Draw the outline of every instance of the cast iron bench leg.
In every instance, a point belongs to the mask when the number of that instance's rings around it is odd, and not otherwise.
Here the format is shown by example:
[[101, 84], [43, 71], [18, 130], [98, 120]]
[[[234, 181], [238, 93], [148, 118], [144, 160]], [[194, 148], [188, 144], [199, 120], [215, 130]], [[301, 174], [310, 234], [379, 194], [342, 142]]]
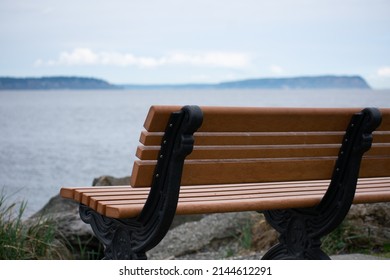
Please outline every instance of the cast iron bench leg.
[[263, 257], [263, 259], [330, 259], [321, 249], [321, 238], [331, 232], [343, 221], [349, 210], [354, 198], [361, 160], [364, 153], [371, 147], [372, 141], [372, 132], [381, 124], [381, 114], [378, 109], [368, 108], [353, 116], [345, 134], [333, 172], [332, 178], [328, 189], [323, 198], [318, 206], [312, 208], [298, 209], [275, 210], [265, 211], [264, 213], [267, 220], [280, 234], [279, 243], [270, 249]]
[[146, 252], [156, 246], [163, 238], [166, 234], [171, 224], [175, 214], [179, 195], [182, 172], [185, 157], [192, 152], [194, 140], [193, 134], [200, 126], [203, 120], [203, 114], [200, 108], [196, 106], [185, 106], [178, 112], [172, 113], [163, 137], [150, 191], [148, 198], [139, 216], [135, 218], [121, 219], [114, 219], [103, 216], [84, 205], [80, 204], [80, 216], [83, 221], [90, 224], [96, 236], [105, 245], [105, 259], [146, 259]]

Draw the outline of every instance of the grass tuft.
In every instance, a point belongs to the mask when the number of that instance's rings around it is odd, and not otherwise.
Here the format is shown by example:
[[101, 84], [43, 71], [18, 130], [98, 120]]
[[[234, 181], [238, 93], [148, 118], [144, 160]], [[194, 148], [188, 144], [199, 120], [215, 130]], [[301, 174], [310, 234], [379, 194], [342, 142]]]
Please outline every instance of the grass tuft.
[[39, 219], [32, 224], [28, 226], [24, 224], [22, 218], [26, 207], [26, 203], [22, 202], [19, 207], [14, 203], [8, 205], [6, 202], [6, 197], [1, 191], [0, 196], [0, 259], [7, 260], [17, 260], [21, 259], [25, 260], [32, 259], [57, 259], [62, 257], [58, 250], [59, 246], [55, 241], [55, 226], [53, 221]]

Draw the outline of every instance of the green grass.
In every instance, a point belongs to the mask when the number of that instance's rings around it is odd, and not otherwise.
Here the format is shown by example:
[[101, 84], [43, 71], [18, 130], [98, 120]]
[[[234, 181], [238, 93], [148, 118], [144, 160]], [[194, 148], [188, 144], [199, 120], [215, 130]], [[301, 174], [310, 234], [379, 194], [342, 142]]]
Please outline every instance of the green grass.
[[77, 239], [77, 246], [73, 246], [71, 245], [69, 246], [74, 256], [77, 256], [77, 259], [86, 260], [98, 260], [103, 258], [104, 256], [104, 249], [102, 244], [100, 242], [98, 247], [96, 248], [91, 248], [88, 246], [94, 237], [92, 235], [91, 238], [85, 242], [82, 242], [78, 236]]
[[374, 254], [381, 257], [390, 259], [390, 243], [385, 243], [387, 244], [384, 244], [381, 251]]
[[381, 244], [371, 236], [369, 231], [367, 232], [360, 230], [352, 225], [345, 220], [342, 224], [331, 233], [322, 239], [322, 248], [328, 255], [337, 254], [347, 254], [356, 253], [376, 255], [384, 257], [390, 257], [390, 244]]
[[6, 197], [0, 192], [0, 259], [17, 260], [22, 259], [26, 260], [31, 259], [57, 259], [62, 258], [59, 250], [59, 246], [55, 241], [55, 226], [53, 221], [38, 219], [33, 224], [26, 226], [22, 219], [24, 211], [27, 203], [23, 202], [18, 206], [15, 202], [9, 205], [6, 204]]
[[241, 231], [241, 234], [239, 238], [240, 243], [242, 248], [247, 249], [247, 250], [251, 249], [252, 245], [253, 234], [252, 233], [252, 224], [248, 221], [243, 227]]

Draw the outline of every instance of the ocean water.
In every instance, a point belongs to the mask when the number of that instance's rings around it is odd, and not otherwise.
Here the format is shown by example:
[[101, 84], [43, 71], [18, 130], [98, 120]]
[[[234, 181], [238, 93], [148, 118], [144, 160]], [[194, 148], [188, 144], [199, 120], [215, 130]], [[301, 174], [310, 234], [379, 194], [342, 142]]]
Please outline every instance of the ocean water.
[[153, 90], [135, 91], [129, 90], [65, 91], [0, 91], [0, 189], [6, 196], [8, 202], [27, 201], [26, 216], [31, 215], [43, 207], [49, 199], [58, 193], [61, 186], [90, 186], [94, 178], [103, 175], [110, 175], [120, 177], [130, 175], [135, 152], [143, 122], [149, 108], [152, 104], [183, 105], [241, 106], [272, 107], [385, 107], [390, 108], [390, 90], [178, 90]]

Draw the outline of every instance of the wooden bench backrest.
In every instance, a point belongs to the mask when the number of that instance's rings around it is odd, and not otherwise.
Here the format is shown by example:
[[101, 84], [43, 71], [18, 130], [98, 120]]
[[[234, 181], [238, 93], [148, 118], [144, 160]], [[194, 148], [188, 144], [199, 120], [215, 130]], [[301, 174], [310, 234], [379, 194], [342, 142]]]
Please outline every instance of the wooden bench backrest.
[[[183, 170], [182, 185], [219, 184], [309, 180], [330, 179], [343, 137], [352, 115], [361, 110], [356, 108], [273, 108], [223, 107], [201, 107], [204, 114], [203, 124], [195, 135], [194, 151], [188, 156]], [[140, 140], [141, 144], [138, 148], [136, 154], [139, 160], [135, 161], [132, 174], [131, 185], [135, 187], [150, 187], [163, 134], [171, 113], [181, 109], [177, 106], [152, 106], [144, 124], [146, 130], [141, 133]], [[390, 168], [390, 109], [381, 109], [383, 117], [381, 126], [375, 131], [372, 149], [365, 154], [360, 173], [360, 177], [374, 177], [389, 176]]]

